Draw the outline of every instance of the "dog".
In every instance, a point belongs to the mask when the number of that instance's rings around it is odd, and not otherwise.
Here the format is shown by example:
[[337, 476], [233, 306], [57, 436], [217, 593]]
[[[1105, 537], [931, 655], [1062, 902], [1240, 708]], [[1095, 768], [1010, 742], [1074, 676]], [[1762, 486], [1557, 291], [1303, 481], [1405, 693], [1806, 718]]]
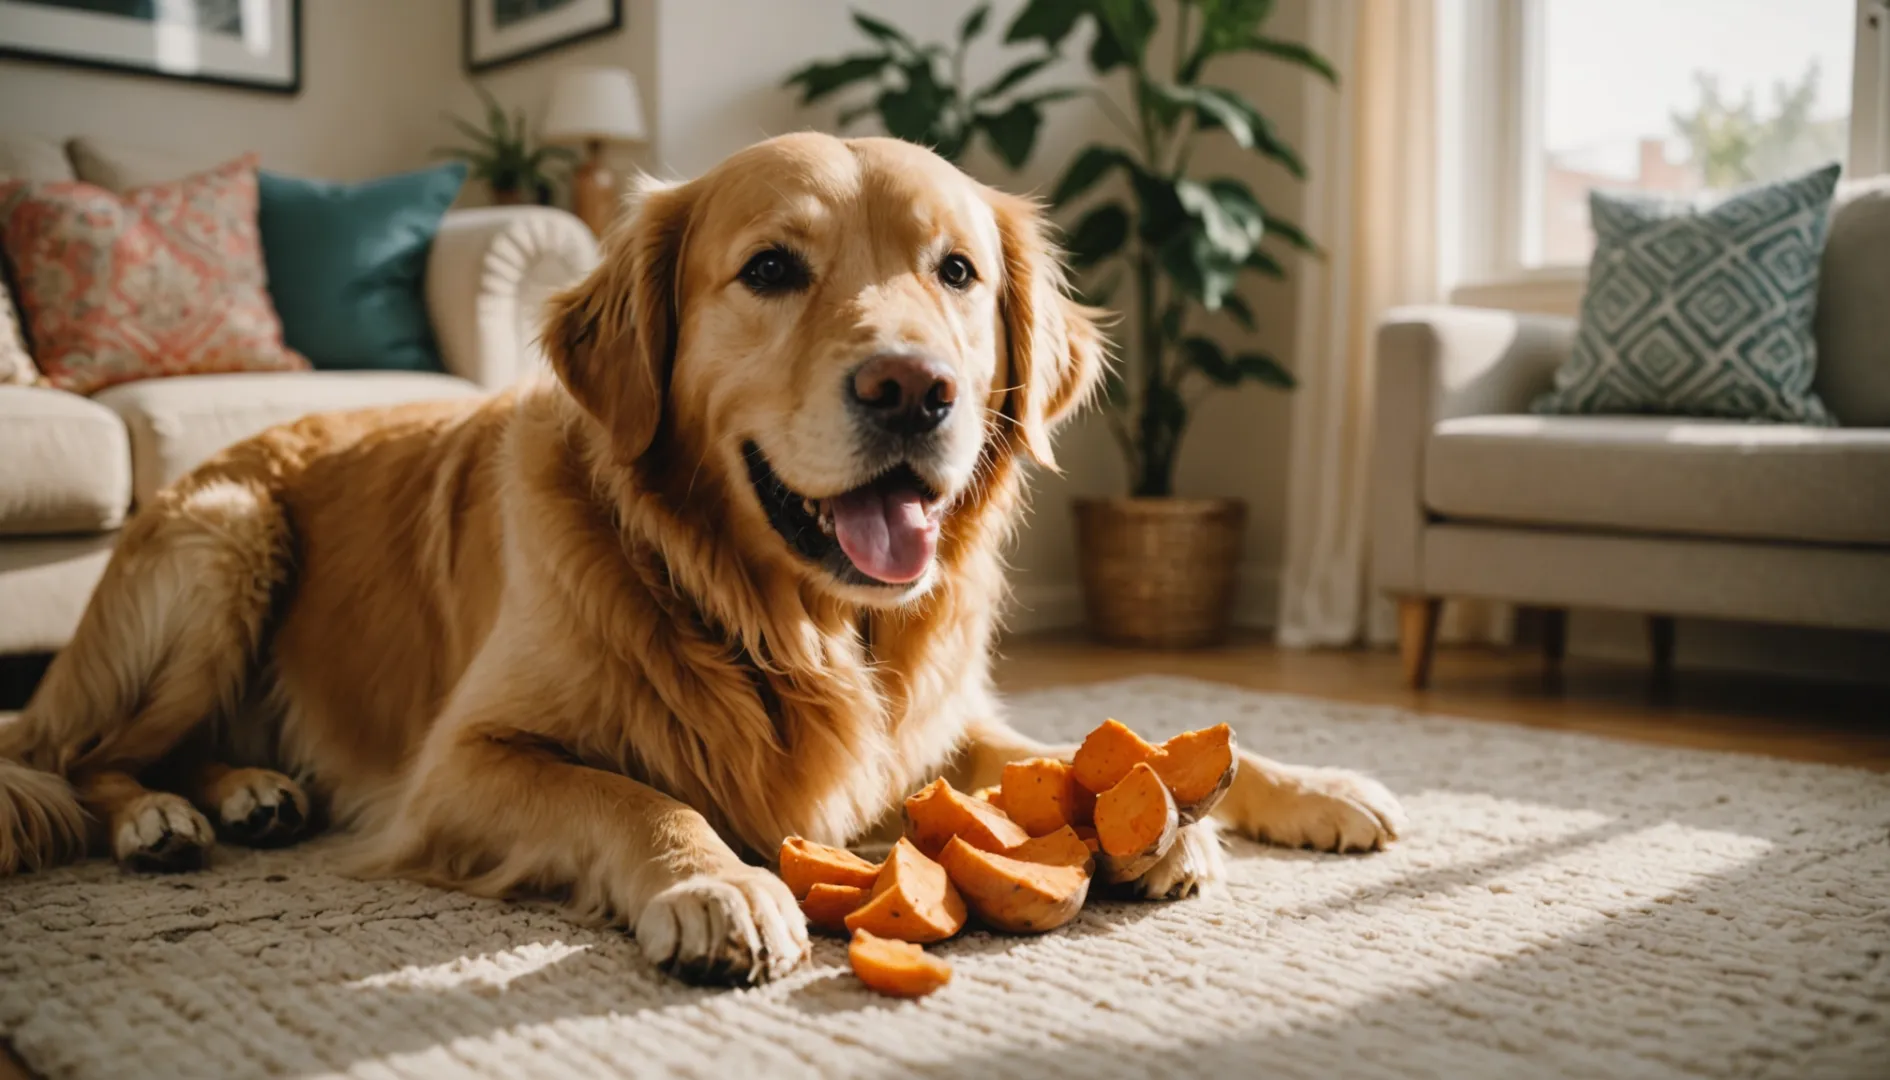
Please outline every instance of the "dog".
[[[805, 919], [767, 861], [789, 834], [841, 845], [865, 835], [922, 783], [944, 773], [966, 788], [995, 783], [1004, 762], [1059, 753], [1006, 727], [988, 668], [1005, 586], [1001, 553], [1024, 508], [1026, 462], [1053, 469], [1052, 432], [1090, 397], [1107, 361], [1098, 312], [1076, 303], [1037, 204], [978, 184], [932, 152], [897, 140], [796, 134], [756, 144], [688, 183], [643, 185], [587, 279], [550, 300], [542, 331], [548, 376], [492, 398], [312, 416], [235, 444], [159, 494], [131, 520], [75, 634], [24, 711], [0, 732], [0, 873], [106, 850], [129, 867], [164, 870], [199, 866], [218, 836], [254, 846], [295, 841], [321, 820], [348, 831], [349, 869], [497, 896], [552, 895], [581, 916], [628, 927], [650, 962], [691, 981], [750, 983], [781, 975], [808, 954]], [[1374, 780], [1244, 755], [1219, 817], [1249, 838], [1340, 852], [1381, 848], [1403, 827], [1398, 802]], [[1200, 823], [1134, 889], [1148, 897], [1182, 896], [1223, 874], [1214, 826]]]

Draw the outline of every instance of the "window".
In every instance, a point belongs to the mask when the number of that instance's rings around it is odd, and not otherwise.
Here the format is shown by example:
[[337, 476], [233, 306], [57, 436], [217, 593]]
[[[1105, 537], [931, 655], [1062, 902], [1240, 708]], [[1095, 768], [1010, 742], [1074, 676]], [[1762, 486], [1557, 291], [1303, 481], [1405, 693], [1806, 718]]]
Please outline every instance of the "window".
[[1445, 174], [1459, 170], [1464, 194], [1445, 219], [1460, 218], [1458, 277], [1488, 280], [1585, 265], [1595, 243], [1588, 219], [1588, 195], [1597, 188], [1687, 194], [1770, 180], [1838, 161], [1852, 177], [1890, 170], [1890, 55], [1890, 0], [1441, 0]]

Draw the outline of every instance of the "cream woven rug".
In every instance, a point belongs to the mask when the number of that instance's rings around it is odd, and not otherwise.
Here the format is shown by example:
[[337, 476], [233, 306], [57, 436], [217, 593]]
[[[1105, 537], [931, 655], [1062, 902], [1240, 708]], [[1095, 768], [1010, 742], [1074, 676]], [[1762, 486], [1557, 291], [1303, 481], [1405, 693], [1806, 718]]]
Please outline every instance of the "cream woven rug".
[[950, 987], [916, 1004], [874, 997], [849, 977], [841, 944], [821, 944], [813, 964], [783, 983], [746, 991], [696, 991], [652, 975], [623, 935], [572, 926], [547, 909], [485, 902], [411, 886], [354, 883], [325, 872], [319, 844], [269, 855], [223, 852], [213, 871], [193, 876], [136, 879], [100, 863], [0, 882], [0, 1028], [30, 1067], [50, 1078], [289, 1076], [564, 1078], [592, 1076], [793, 1077], [1233, 1077], [1890, 1077], [1890, 777], [1857, 771], [1675, 750], [1241, 691], [1181, 680], [1147, 679], [1023, 696], [1013, 706], [1020, 725], [1060, 739], [1079, 735], [1109, 714], [1158, 734], [1228, 720], [1245, 744], [1293, 761], [1366, 767], [1402, 794], [1414, 824], [1409, 839], [1385, 855], [1332, 857], [1230, 844], [1231, 884], [1214, 897], [1174, 904], [1099, 906], [1051, 936], [1021, 939], [974, 934], [940, 947], [957, 969]]

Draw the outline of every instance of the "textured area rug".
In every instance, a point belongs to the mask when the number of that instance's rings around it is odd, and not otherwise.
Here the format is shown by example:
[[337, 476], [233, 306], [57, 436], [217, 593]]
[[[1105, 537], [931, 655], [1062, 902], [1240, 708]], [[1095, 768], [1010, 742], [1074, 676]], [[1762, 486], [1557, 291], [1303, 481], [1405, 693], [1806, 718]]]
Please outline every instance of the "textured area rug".
[[1679, 751], [1155, 678], [1027, 695], [1013, 704], [1020, 727], [1072, 739], [1110, 714], [1158, 735], [1228, 720], [1245, 745], [1292, 761], [1368, 768], [1404, 797], [1414, 828], [1392, 852], [1362, 857], [1313, 855], [1229, 842], [1231, 882], [1214, 896], [1177, 903], [1094, 905], [1067, 929], [1034, 939], [971, 934], [937, 948], [957, 969], [949, 987], [918, 1003], [876, 998], [849, 975], [841, 943], [823, 942], [810, 965], [782, 983], [745, 991], [697, 991], [655, 976], [623, 935], [573, 926], [548, 909], [487, 902], [413, 886], [353, 883], [327, 871], [320, 843], [276, 854], [221, 852], [212, 871], [177, 878], [133, 878], [101, 862], [0, 882], [0, 1027], [30, 1067], [48, 1077], [221, 1076], [1067, 1077], [1076, 1080], [1172, 1076], [1361, 1077], [1883, 1077], [1890, 1074], [1890, 776], [1749, 757]]

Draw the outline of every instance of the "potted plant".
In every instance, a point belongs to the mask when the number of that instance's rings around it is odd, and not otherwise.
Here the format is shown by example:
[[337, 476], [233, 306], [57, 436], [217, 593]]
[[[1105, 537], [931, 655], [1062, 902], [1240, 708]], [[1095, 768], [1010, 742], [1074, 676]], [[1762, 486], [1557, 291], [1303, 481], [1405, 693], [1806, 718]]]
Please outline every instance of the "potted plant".
[[496, 205], [515, 205], [530, 202], [550, 204], [552, 197], [554, 163], [569, 164], [576, 156], [569, 148], [544, 145], [533, 147], [523, 109], [517, 111], [510, 117], [484, 87], [473, 86], [486, 107], [484, 128], [449, 113], [448, 120], [471, 140], [471, 146], [438, 148], [433, 155], [467, 162], [471, 178], [486, 182]]
[[[1257, 352], [1230, 353], [1189, 325], [1203, 312], [1225, 311], [1243, 327], [1254, 327], [1253, 312], [1236, 290], [1248, 276], [1285, 277], [1285, 267], [1263, 242], [1269, 238], [1309, 253], [1317, 249], [1298, 227], [1265, 211], [1246, 182], [1235, 176], [1198, 177], [1193, 154], [1202, 139], [1226, 139], [1304, 179], [1304, 165], [1257, 107], [1233, 90], [1203, 80], [1221, 57], [1256, 53], [1295, 63], [1337, 83], [1332, 65], [1306, 47], [1265, 35], [1271, 0], [1176, 0], [1159, 8], [1153, 0], [1031, 0], [1008, 29], [1007, 41], [1040, 41], [1054, 53], [1085, 22], [1094, 28], [1087, 59], [1098, 75], [1122, 74], [1129, 83], [1130, 116], [1110, 107], [1123, 140], [1082, 149], [1053, 191], [1053, 205], [1092, 204], [1068, 232], [1071, 262], [1086, 272], [1112, 268], [1091, 295], [1107, 295], [1126, 278], [1130, 286], [1133, 333], [1107, 383], [1107, 420], [1130, 477], [1127, 497], [1077, 499], [1074, 505], [1085, 606], [1094, 634], [1115, 643], [1163, 647], [1197, 646], [1222, 640], [1227, 632], [1247, 509], [1237, 498], [1177, 498], [1173, 478], [1183, 435], [1201, 395], [1251, 382], [1279, 389], [1293, 388], [1293, 375], [1273, 357]], [[1163, 18], [1172, 18], [1173, 58], [1156, 56], [1151, 43]], [[1114, 173], [1126, 180], [1126, 197], [1098, 196], [1099, 184]]]
[[980, 133], [1006, 166], [1019, 169], [1031, 155], [1041, 125], [1043, 106], [1076, 95], [1076, 90], [1064, 88], [1024, 92], [1023, 86], [1056, 58], [1040, 54], [1021, 60], [984, 85], [972, 89], [965, 80], [966, 59], [972, 43], [989, 24], [990, 4], [975, 7], [959, 25], [955, 46], [917, 43], [911, 36], [880, 19], [855, 11], [852, 20], [869, 40], [870, 49], [831, 61], [813, 63], [793, 73], [783, 85], [800, 90], [802, 106], [862, 84], [878, 91], [871, 98], [841, 111], [838, 123], [842, 130], [875, 113], [889, 135], [929, 147], [958, 164]]

